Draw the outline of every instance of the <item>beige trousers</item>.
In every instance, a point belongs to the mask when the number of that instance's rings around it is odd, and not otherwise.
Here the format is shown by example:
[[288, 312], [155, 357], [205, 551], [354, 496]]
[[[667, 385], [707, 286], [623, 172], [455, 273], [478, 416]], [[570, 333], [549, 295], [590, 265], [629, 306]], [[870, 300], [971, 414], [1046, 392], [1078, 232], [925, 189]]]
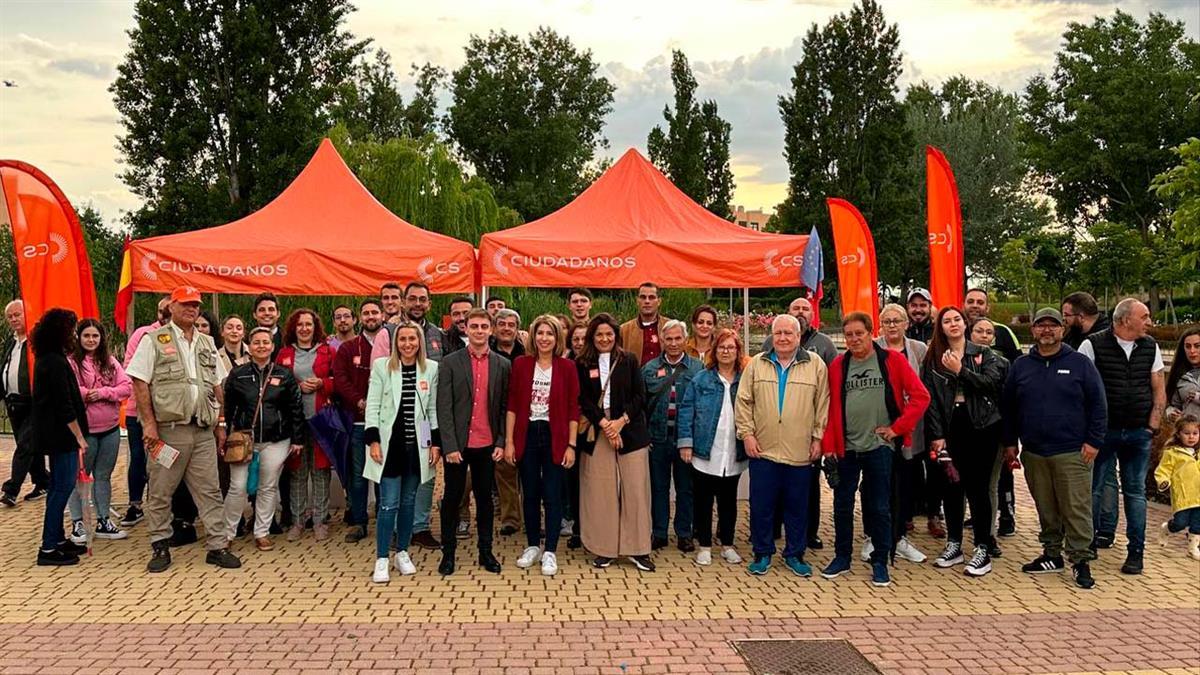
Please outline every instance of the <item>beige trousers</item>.
[[595, 555], [611, 558], [646, 555], [651, 552], [651, 495], [648, 447], [620, 455], [612, 447], [603, 433], [598, 435], [593, 454], [581, 453], [580, 476], [580, 531], [584, 546]]
[[163, 424], [158, 427], [160, 439], [180, 452], [179, 456], [168, 470], [152, 458], [148, 458], [149, 483], [147, 499], [144, 504], [150, 543], [166, 540], [172, 536], [171, 518], [171, 502], [173, 494], [181, 481], [185, 483], [196, 505], [205, 530], [207, 551], [225, 548], [230, 537], [224, 519], [224, 510], [218, 475], [216, 444], [213, 429], [190, 424]]

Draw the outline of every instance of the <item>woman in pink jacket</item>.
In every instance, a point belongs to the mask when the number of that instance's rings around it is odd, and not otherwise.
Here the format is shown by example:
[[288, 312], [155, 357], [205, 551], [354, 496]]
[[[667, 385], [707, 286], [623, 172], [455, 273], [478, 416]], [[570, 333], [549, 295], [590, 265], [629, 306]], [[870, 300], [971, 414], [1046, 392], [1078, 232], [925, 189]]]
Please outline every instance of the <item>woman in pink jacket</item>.
[[[94, 478], [93, 493], [97, 519], [95, 537], [103, 539], [123, 539], [128, 535], [110, 520], [111, 477], [117, 458], [120, 441], [119, 419], [121, 402], [130, 397], [132, 392], [131, 381], [118, 360], [110, 355], [103, 326], [96, 319], [85, 319], [78, 324], [76, 331], [76, 344], [74, 352], [68, 360], [75, 374], [85, 406], [89, 432], [86, 438], [88, 448], [83, 465]], [[86, 534], [82, 517], [82, 501], [77, 491], [70, 496], [69, 507], [73, 523], [71, 538], [77, 545], [86, 542]]]

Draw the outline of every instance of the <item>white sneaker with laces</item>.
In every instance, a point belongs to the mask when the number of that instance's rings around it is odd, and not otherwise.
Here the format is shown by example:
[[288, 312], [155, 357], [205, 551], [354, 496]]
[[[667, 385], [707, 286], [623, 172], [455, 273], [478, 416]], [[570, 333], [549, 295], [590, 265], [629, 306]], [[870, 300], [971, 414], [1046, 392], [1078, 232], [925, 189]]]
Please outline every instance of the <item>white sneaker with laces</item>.
[[743, 563], [743, 558], [738, 553], [734, 547], [728, 545], [722, 552], [721, 556], [728, 564], [739, 565]]
[[544, 576], [554, 576], [558, 570], [556, 554], [552, 552], [544, 552], [541, 557], [541, 571]]
[[390, 581], [389, 570], [389, 560], [384, 556], [383, 558], [377, 558], [375, 565], [373, 576], [373, 583], [387, 583]]
[[964, 562], [964, 554], [960, 543], [956, 541], [948, 541], [943, 551], [935, 560], [933, 564], [937, 567], [942, 568], [948, 568]]
[[874, 548], [872, 540], [867, 536], [863, 543], [861, 554], [861, 560], [868, 563], [871, 559]]
[[519, 568], [526, 569], [533, 566], [538, 560], [542, 552], [542, 548], [535, 546], [531, 546], [526, 548], [516, 562], [516, 564]]
[[906, 537], [902, 537], [896, 545], [896, 552], [898, 556], [910, 562], [917, 563], [922, 563], [926, 561], [927, 556], [914, 546]]
[[416, 574], [416, 568], [407, 551], [401, 551], [395, 554], [395, 568], [403, 575], [411, 575]]
[[73, 522], [71, 532], [69, 537], [72, 542], [77, 545], [86, 545], [87, 541], [87, 534], [82, 520]]
[[95, 536], [100, 539], [118, 540], [127, 538], [128, 534], [124, 531], [120, 529], [108, 519], [106, 518], [98, 521], [95, 532]]
[[695, 557], [695, 564], [703, 566], [708, 566], [712, 564], [712, 553], [710, 547], [700, 547]]
[[967, 564], [965, 569], [965, 573], [970, 576], [983, 576], [990, 572], [992, 568], [992, 563], [986, 546], [976, 546], [971, 559]]

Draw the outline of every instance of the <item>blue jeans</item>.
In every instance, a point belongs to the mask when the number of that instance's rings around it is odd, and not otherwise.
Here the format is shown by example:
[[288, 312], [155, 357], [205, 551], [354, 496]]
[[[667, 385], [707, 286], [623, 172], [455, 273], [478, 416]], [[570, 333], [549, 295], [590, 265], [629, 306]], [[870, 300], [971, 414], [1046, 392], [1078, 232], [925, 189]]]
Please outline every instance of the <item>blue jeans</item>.
[[50, 551], [66, 541], [63, 523], [63, 516], [74, 487], [79, 467], [78, 453], [74, 450], [63, 452], [55, 452], [49, 455], [49, 481], [46, 499], [42, 538], [42, 551]]
[[349, 449], [351, 467], [347, 490], [350, 512], [350, 524], [365, 527], [368, 522], [367, 514], [368, 480], [362, 476], [366, 459], [366, 449], [364, 441], [364, 425], [356, 422], [353, 427]]
[[872, 562], [885, 562], [889, 560], [893, 542], [890, 506], [893, 450], [885, 445], [871, 451], [863, 453], [847, 450], [844, 456], [838, 460], [838, 483], [834, 491], [835, 554], [838, 558], [852, 558], [854, 542], [854, 500], [859, 488], [860, 474], [862, 479], [862, 501], [864, 525], [868, 530], [874, 548]]
[[528, 546], [538, 546], [540, 542], [542, 508], [544, 501], [545, 513], [545, 551], [555, 553], [561, 529], [563, 486], [565, 482], [565, 469], [553, 460], [549, 422], [530, 422], [527, 433], [525, 447], [518, 467], [523, 493], [524, 521]]
[[1168, 524], [1168, 530], [1173, 533], [1176, 533], [1186, 529], [1193, 535], [1200, 535], [1200, 506], [1183, 510], [1174, 513], [1172, 520]]
[[803, 558], [807, 543], [807, 512], [812, 466], [793, 466], [762, 458], [752, 458], [749, 463], [750, 478], [749, 491], [751, 538], [753, 552], [756, 557], [773, 555], [776, 551], [773, 535], [775, 513], [778, 505], [782, 504], [785, 539], [784, 556]]
[[433, 501], [433, 496], [436, 477], [424, 483], [421, 483], [416, 491], [414, 510], [412, 516], [412, 532], [418, 532], [431, 531], [431, 516]]
[[[111, 478], [118, 456], [120, 439], [119, 428], [114, 428], [104, 434], [86, 436], [88, 451], [85, 457], [85, 466], [93, 478], [93, 496], [96, 519], [108, 519], [112, 493]], [[80, 520], [82, 516], [82, 500], [79, 494], [73, 490], [69, 502], [69, 508], [72, 520]]]
[[691, 467], [680, 459], [678, 449], [673, 443], [651, 444], [650, 461], [652, 537], [662, 539], [667, 538], [670, 515], [670, 491], [673, 478], [675, 489], [675, 503], [674, 532], [678, 538], [692, 538], [694, 513]]
[[129, 447], [129, 462], [127, 470], [128, 491], [131, 504], [141, 504], [148, 481], [147, 457], [143, 437], [143, 428], [137, 416], [126, 416], [127, 439]]
[[398, 550], [406, 551], [411, 541], [414, 503], [420, 481], [419, 473], [397, 477], [383, 477], [379, 484], [379, 500], [376, 541], [378, 557], [384, 558], [389, 556], [389, 546], [394, 530], [396, 535]]
[[1130, 551], [1140, 551], [1144, 548], [1146, 512], [1145, 480], [1149, 462], [1152, 433], [1147, 429], [1129, 429], [1125, 430], [1108, 430], [1104, 444], [1096, 458], [1092, 484], [1093, 496], [1093, 525], [1096, 532], [1115, 533], [1118, 517], [1117, 491], [1109, 485], [1108, 476], [1115, 472], [1119, 473], [1120, 485], [1125, 504], [1127, 546]]

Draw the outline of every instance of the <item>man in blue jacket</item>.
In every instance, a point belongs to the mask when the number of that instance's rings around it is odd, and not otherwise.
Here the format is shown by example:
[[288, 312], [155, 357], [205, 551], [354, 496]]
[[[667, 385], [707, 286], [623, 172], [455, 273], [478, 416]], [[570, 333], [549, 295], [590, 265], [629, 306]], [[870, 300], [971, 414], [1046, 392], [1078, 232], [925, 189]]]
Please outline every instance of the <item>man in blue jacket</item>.
[[1043, 555], [1022, 567], [1023, 572], [1034, 574], [1060, 572], [1065, 568], [1062, 552], [1070, 559], [1076, 585], [1086, 590], [1095, 586], [1088, 562], [1096, 557], [1090, 546], [1092, 535], [1092, 465], [1104, 440], [1107, 427], [1107, 405], [1101, 376], [1092, 362], [1063, 343], [1064, 328], [1061, 314], [1053, 308], [1042, 308], [1035, 315], [1032, 330], [1035, 344], [1026, 357], [1014, 360], [1002, 396], [1003, 440], [1008, 462], [1016, 460], [1018, 439], [1022, 445], [1026, 480], [1038, 512]]

